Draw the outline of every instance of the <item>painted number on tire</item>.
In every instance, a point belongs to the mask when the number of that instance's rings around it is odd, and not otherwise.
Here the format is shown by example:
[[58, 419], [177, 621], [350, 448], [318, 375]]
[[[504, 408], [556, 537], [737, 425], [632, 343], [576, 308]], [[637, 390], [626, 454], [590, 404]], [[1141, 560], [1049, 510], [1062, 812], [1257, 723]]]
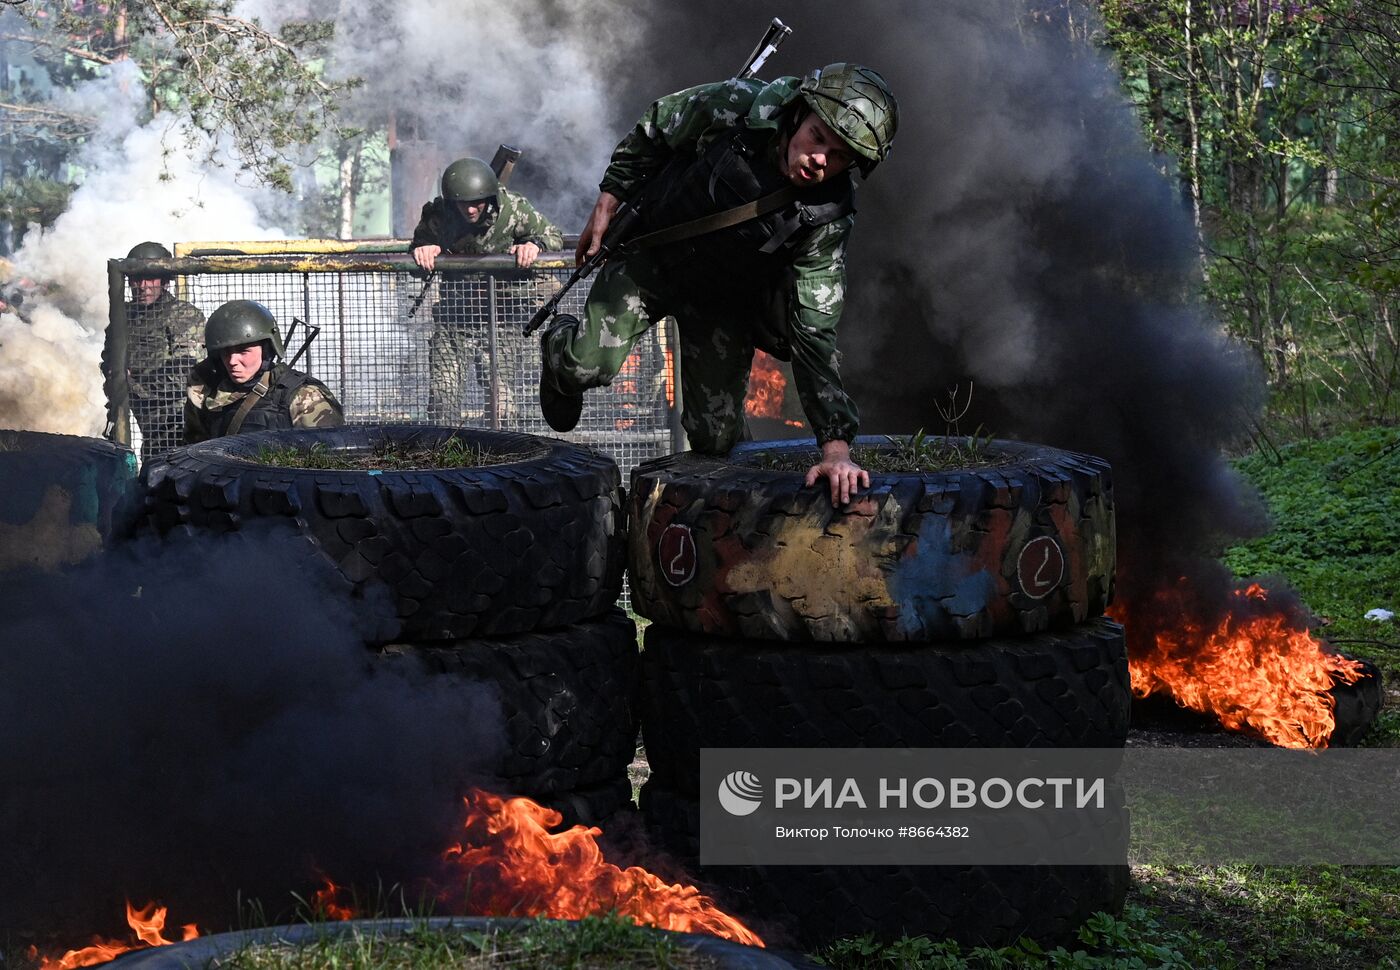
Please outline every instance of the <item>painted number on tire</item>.
[[658, 564], [665, 579], [673, 586], [681, 586], [693, 579], [696, 569], [696, 549], [694, 539], [689, 527], [681, 524], [670, 524], [663, 531], [657, 545]]
[[1043, 598], [1059, 585], [1064, 573], [1064, 557], [1058, 544], [1051, 537], [1041, 536], [1026, 544], [1019, 555], [1017, 566], [1017, 576], [1022, 591], [1033, 599]]

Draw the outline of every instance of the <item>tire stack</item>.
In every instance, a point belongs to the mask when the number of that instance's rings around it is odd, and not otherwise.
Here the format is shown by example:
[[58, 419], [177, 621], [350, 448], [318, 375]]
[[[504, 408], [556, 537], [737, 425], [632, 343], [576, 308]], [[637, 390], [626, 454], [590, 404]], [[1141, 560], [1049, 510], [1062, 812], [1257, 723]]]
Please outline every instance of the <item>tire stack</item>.
[[104, 549], [125, 531], [136, 477], [136, 460], [132, 450], [99, 439], [28, 431], [0, 430], [0, 526], [0, 572], [52, 571], [82, 561]]
[[[726, 459], [681, 454], [642, 464], [631, 475], [629, 561], [633, 607], [649, 620], [643, 656], [642, 733], [651, 773], [640, 801], [652, 837], [690, 864], [697, 865], [699, 802], [699, 749], [710, 747], [1123, 747], [1127, 733], [1131, 691], [1122, 628], [1102, 616], [1112, 594], [1115, 559], [1113, 503], [1109, 467], [1099, 459], [1029, 444], [995, 440], [985, 446], [985, 462], [970, 470], [929, 473], [872, 473], [872, 485], [845, 509], [833, 510], [826, 487], [804, 488], [802, 471], [776, 470], [778, 465], [805, 466], [810, 442], [743, 444]], [[1024, 934], [1042, 940], [1065, 939], [1093, 912], [1121, 910], [1128, 868], [1120, 866], [701, 867], [697, 870], [739, 915], [773, 921], [805, 948], [868, 932], [884, 938], [923, 934], [1002, 946]], [[893, 448], [885, 438], [861, 438], [856, 446]]]
[[[367, 426], [317, 430], [267, 431], [216, 439], [176, 450], [143, 468], [144, 522], [161, 535], [189, 535], [265, 530], [292, 555], [322, 557], [334, 564], [362, 618], [377, 664], [419, 664], [435, 674], [494, 685], [505, 719], [506, 748], [494, 770], [503, 793], [525, 795], [563, 812], [567, 824], [600, 822], [632, 801], [627, 769], [635, 753], [639, 672], [635, 625], [617, 606], [625, 560], [623, 500], [618, 469], [612, 460], [587, 448], [525, 434], [416, 426]], [[481, 455], [471, 467], [394, 470], [373, 467], [320, 470], [268, 464], [267, 453], [315, 450], [367, 458], [391, 448], [436, 448], [451, 437]]]

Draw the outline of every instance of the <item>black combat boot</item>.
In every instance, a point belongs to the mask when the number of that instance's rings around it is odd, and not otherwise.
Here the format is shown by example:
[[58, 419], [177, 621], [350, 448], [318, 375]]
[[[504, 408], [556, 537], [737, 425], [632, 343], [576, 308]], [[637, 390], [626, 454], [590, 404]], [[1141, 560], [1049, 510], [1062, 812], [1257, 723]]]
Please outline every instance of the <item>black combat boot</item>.
[[563, 433], [573, 430], [580, 419], [583, 400], [582, 393], [568, 394], [559, 389], [549, 364], [548, 346], [552, 335], [566, 327], [576, 332], [580, 321], [572, 314], [558, 314], [552, 320], [541, 336], [541, 373], [539, 389], [540, 407], [545, 420], [553, 430]]

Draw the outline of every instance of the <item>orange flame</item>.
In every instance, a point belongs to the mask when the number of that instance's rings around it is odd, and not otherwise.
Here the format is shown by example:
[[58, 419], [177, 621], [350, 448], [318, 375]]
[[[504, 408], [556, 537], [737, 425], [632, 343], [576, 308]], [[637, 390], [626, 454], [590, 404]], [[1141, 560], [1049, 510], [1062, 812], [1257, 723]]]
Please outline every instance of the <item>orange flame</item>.
[[[1330, 651], [1326, 644], [1310, 635], [1298, 616], [1268, 604], [1268, 591], [1257, 583], [1232, 591], [1236, 605], [1212, 628], [1193, 616], [1193, 597], [1184, 579], [1173, 588], [1158, 591], [1144, 612], [1162, 618], [1125, 616], [1125, 609], [1116, 605], [1108, 613], [1129, 628], [1131, 688], [1138, 698], [1165, 691], [1184, 707], [1216, 716], [1227, 730], [1251, 729], [1275, 745], [1292, 748], [1324, 748], [1335, 725], [1335, 701], [1328, 691], [1337, 683], [1353, 684], [1364, 674], [1362, 664]], [[1133, 631], [1136, 621], [1148, 632]]]
[[675, 408], [675, 369], [674, 354], [669, 344], [664, 347], [665, 371], [665, 392], [668, 408]]
[[750, 372], [745, 410], [748, 415], [754, 417], [780, 418], [782, 414], [782, 406], [785, 395], [785, 383], [784, 378], [775, 360], [763, 351], [755, 351]]
[[342, 921], [355, 919], [358, 915], [352, 907], [342, 904], [339, 900], [339, 896], [342, 891], [342, 887], [338, 886], [328, 877], [322, 874], [322, 887], [315, 892], [311, 901], [313, 913], [324, 916], [330, 919]]
[[800, 428], [805, 426], [801, 421], [784, 418], [784, 406], [786, 394], [786, 379], [776, 360], [762, 350], [755, 350], [751, 367], [745, 407], [745, 412], [748, 416], [781, 420], [787, 425]]
[[[92, 945], [76, 950], [69, 950], [60, 958], [44, 958], [39, 965], [39, 970], [67, 970], [104, 963], [132, 950], [171, 945], [173, 941], [162, 937], [168, 908], [151, 903], [141, 909], [135, 909], [128, 900], [126, 904], [126, 919], [138, 942], [95, 939]], [[196, 938], [200, 935], [195, 923], [182, 926], [182, 942]]]
[[561, 833], [547, 831], [561, 824], [561, 814], [525, 798], [505, 798], [474, 789], [466, 798], [465, 845], [458, 843], [447, 850], [444, 857], [460, 869], [463, 911], [483, 915], [541, 916], [568, 919], [615, 912], [640, 924], [682, 932], [705, 933], [748, 945], [764, 946], [760, 937], [720, 909], [694, 886], [668, 883], [639, 866], [623, 870], [605, 860], [595, 838], [601, 830], [578, 825]]

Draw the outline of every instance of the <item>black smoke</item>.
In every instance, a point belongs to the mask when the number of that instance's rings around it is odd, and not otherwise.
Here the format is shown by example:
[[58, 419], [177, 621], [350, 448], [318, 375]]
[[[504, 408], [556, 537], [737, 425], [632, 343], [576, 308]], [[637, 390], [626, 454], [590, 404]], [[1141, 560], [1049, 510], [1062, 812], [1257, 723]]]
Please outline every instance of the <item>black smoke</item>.
[[940, 3], [718, 3], [686, 10], [672, 5], [650, 12], [654, 52], [619, 97], [626, 126], [656, 95], [734, 72], [773, 14], [795, 30], [761, 76], [772, 78], [842, 59], [866, 63], [884, 74], [900, 101], [900, 127], [892, 155], [858, 191], [858, 217], [849, 252], [849, 301], [839, 331], [847, 383], [861, 407], [864, 434], [954, 431], [939, 411], [951, 388], [973, 386], [972, 407], [955, 430], [1031, 440], [1105, 456], [1114, 469], [1120, 548], [1119, 595], [1131, 599], [1206, 565], [1202, 558], [1230, 537], [1251, 534], [1263, 525], [1256, 498], [1230, 471], [1221, 450], [1239, 440], [1263, 401], [1263, 383], [1248, 354], [1223, 336], [1217, 323], [1194, 296], [1200, 273], [1193, 227], [1167, 159], [1151, 154], [1113, 66], [1089, 38], [1095, 24], [1082, 7], [1059, 0], [952, 0]]
[[238, 899], [257, 898], [268, 916], [286, 912], [318, 886], [318, 870], [342, 883], [371, 887], [425, 876], [462, 821], [461, 795], [497, 760], [503, 742], [499, 704], [488, 688], [381, 662], [366, 649], [352, 607], [330, 565], [288, 558], [288, 545], [243, 535], [171, 544], [139, 542], [58, 574], [5, 574], [0, 590], [0, 930], [84, 942], [89, 931], [123, 931], [122, 902], [167, 901], [172, 922], [199, 921], [205, 930], [226, 928], [238, 919]]

